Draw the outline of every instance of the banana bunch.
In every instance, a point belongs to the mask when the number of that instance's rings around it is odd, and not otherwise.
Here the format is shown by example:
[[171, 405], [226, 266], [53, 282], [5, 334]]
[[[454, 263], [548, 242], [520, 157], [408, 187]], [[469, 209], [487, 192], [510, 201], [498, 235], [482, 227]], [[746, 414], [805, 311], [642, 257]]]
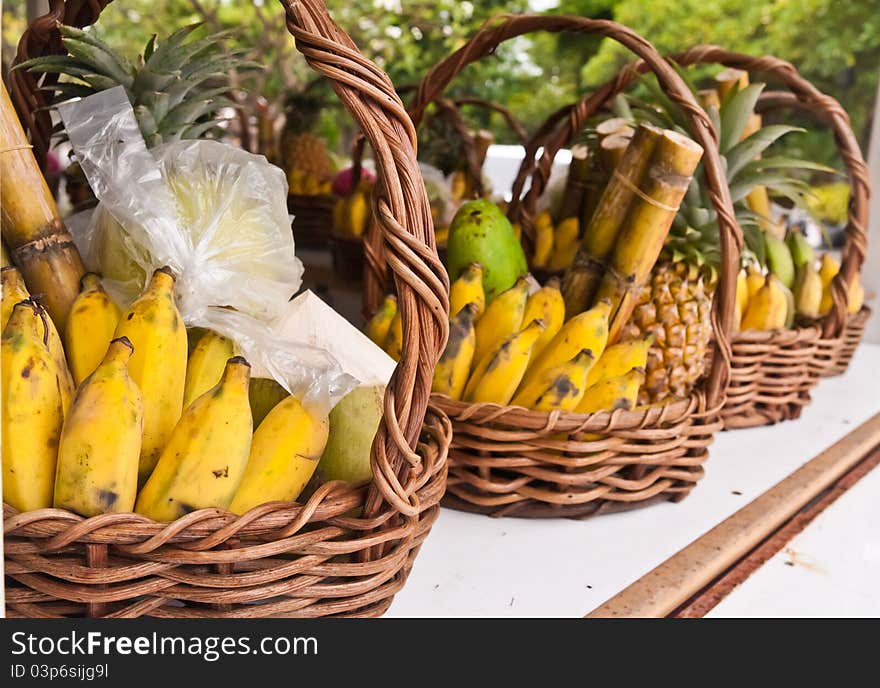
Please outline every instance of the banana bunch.
[[[833, 304], [831, 284], [841, 267], [832, 254], [825, 253], [817, 260], [813, 249], [800, 232], [791, 229], [783, 240], [766, 233], [765, 244], [768, 270], [766, 274], [757, 266], [751, 265], [738, 274], [735, 313], [739, 330], [770, 330], [792, 327], [797, 319], [808, 322], [828, 314]], [[848, 292], [848, 313], [857, 313], [864, 303], [864, 291], [858, 274]]]
[[332, 189], [332, 180], [322, 180], [315, 176], [300, 169], [293, 168], [289, 171], [287, 176], [288, 180], [289, 194], [311, 196], [330, 194]]
[[372, 216], [370, 205], [370, 197], [372, 190], [372, 185], [366, 180], [361, 180], [360, 184], [352, 193], [337, 200], [333, 210], [333, 231], [337, 236], [353, 238], [363, 237]]
[[554, 272], [562, 272], [571, 264], [578, 249], [580, 238], [580, 229], [578, 217], [565, 218], [555, 225], [550, 212], [545, 210], [539, 213], [535, 219], [535, 247], [533, 259], [533, 266], [538, 269]]
[[467, 402], [519, 406], [538, 411], [561, 411], [583, 413], [634, 407], [643, 378], [651, 339], [624, 342], [607, 347], [610, 304], [604, 301], [566, 322], [565, 309], [558, 279], [552, 279], [543, 287], [531, 293], [526, 279], [521, 279], [486, 305], [481, 285], [480, 265], [472, 264], [450, 286], [450, 332], [448, 342], [435, 370], [432, 392]]

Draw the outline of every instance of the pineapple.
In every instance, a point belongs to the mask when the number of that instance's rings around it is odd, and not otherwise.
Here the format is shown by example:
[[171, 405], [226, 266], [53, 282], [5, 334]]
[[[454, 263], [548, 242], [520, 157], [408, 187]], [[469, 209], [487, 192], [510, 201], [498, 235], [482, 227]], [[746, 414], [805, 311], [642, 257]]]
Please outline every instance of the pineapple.
[[224, 49], [220, 40], [226, 34], [220, 33], [193, 40], [187, 40], [201, 24], [197, 23], [179, 29], [160, 42], [154, 34], [134, 63], [116, 53], [92, 32], [64, 25], [58, 26], [68, 55], [50, 55], [27, 60], [16, 67], [39, 73], [56, 73], [66, 78], [47, 88], [55, 92], [55, 104], [77, 97], [85, 97], [116, 86], [123, 86], [135, 112], [141, 132], [149, 148], [175, 140], [200, 138], [209, 132], [218, 132], [219, 110], [235, 104], [224, 95], [229, 91], [228, 71], [253, 66], [241, 59], [242, 51]]
[[291, 193], [310, 195], [314, 195], [324, 192], [333, 175], [334, 166], [324, 139], [313, 132], [324, 103], [323, 99], [308, 92], [289, 95], [285, 104], [285, 123], [281, 135], [280, 145], [281, 163], [287, 174]]
[[[655, 339], [648, 356], [645, 383], [640, 391], [639, 404], [655, 403], [674, 398], [686, 398], [709, 370], [712, 334], [711, 310], [720, 262], [720, 249], [716, 214], [704, 190], [702, 173], [698, 170], [676, 217], [660, 258], [654, 266], [648, 283], [640, 291], [636, 308], [621, 332], [620, 340], [635, 339], [653, 332]], [[803, 202], [807, 185], [797, 179], [781, 176], [779, 172], [794, 169], [826, 169], [818, 165], [786, 157], [757, 158], [768, 146], [796, 128], [782, 125], [763, 126], [749, 133], [748, 129], [754, 122], [754, 106], [764, 85], [756, 84], [728, 94], [718, 106], [709, 103], [707, 110], [720, 134], [719, 150], [726, 163], [728, 181], [738, 221], [744, 232], [747, 246], [746, 260], [764, 264], [764, 244], [760, 217], [749, 208], [748, 197], [756, 188], [764, 186], [773, 195], [785, 196], [797, 203]], [[616, 112], [634, 123], [645, 121], [687, 132], [687, 123], [679, 109], [655, 89], [652, 104], [646, 107], [643, 101], [617, 102]]]

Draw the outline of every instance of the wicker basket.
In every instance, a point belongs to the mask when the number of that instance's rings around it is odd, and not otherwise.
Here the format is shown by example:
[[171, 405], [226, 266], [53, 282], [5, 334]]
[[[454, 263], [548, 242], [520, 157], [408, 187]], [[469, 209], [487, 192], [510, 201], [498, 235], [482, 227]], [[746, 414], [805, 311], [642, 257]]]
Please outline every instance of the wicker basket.
[[303, 195], [289, 193], [287, 203], [289, 212], [293, 215], [292, 230], [297, 247], [313, 249], [329, 249], [333, 224], [333, 213], [338, 197], [333, 194]]
[[[682, 67], [697, 64], [719, 64], [767, 76], [785, 86], [789, 91], [765, 93], [759, 102], [760, 109], [767, 110], [782, 107], [795, 107], [810, 112], [833, 129], [837, 143], [848, 172], [852, 190], [841, 272], [832, 285], [834, 304], [831, 312], [819, 322], [793, 330], [765, 332], [739, 332], [731, 339], [731, 371], [726, 403], [721, 413], [727, 428], [753, 427], [798, 418], [802, 408], [810, 402], [810, 392], [821, 376], [844, 371], [862, 335], [869, 310], [850, 316], [846, 314], [846, 286], [861, 267], [867, 247], [868, 172], [844, 110], [834, 99], [819, 91], [801, 76], [791, 64], [773, 57], [755, 57], [732, 52], [713, 46], [698, 46], [669, 58]], [[545, 141], [549, 150], [554, 152], [567, 143], [583, 127], [589, 113], [585, 106], [596, 96], [586, 96], [560, 118], [562, 125]], [[628, 67], [596, 92], [601, 93], [617, 87], [621, 80], [629, 83], [652, 68], [644, 62], [638, 62]]]
[[[618, 410], [587, 415], [557, 412], [547, 413], [494, 404], [470, 404], [435, 395], [436, 402], [453, 421], [454, 435], [449, 457], [450, 475], [444, 505], [499, 516], [578, 518], [685, 497], [704, 474], [702, 468], [715, 432], [721, 429], [719, 411], [723, 403], [729, 371], [728, 333], [733, 314], [736, 269], [743, 238], [736, 225], [711, 123], [675, 70], [644, 39], [615, 22], [546, 15], [509, 16], [480, 30], [461, 49], [435, 66], [426, 76], [411, 107], [416, 122], [423, 110], [465, 65], [491, 54], [502, 41], [535, 31], [584, 33], [614, 38], [647, 62], [670, 97], [682, 105], [693, 125], [695, 137], [706, 150], [703, 164], [713, 202], [718, 210], [724, 266], [712, 318], [716, 347], [709, 375], [688, 399], [634, 411]], [[546, 183], [556, 149], [546, 149], [534, 166], [531, 187], [523, 201], [520, 213], [525, 238], [532, 229], [530, 212]], [[632, 82], [629, 72], [581, 103], [579, 113], [584, 119]], [[559, 132], [557, 125], [571, 116], [569, 111], [559, 111], [532, 140], [537, 150], [537, 137]]]
[[[415, 131], [386, 74], [361, 55], [346, 34], [333, 23], [320, 0], [285, 0], [287, 26], [312, 68], [332, 81], [335, 90], [377, 151], [380, 173], [374, 201], [389, 250], [403, 317], [404, 353], [386, 391], [384, 417], [372, 449], [373, 482], [362, 484], [326, 483], [303, 504], [276, 502], [262, 505], [240, 517], [219, 509], [198, 510], [172, 523], [158, 523], [136, 514], [109, 514], [86, 519], [58, 508], [21, 513], [4, 504], [6, 599], [8, 616], [51, 617], [78, 616], [125, 617], [148, 615], [163, 617], [370, 616], [382, 615], [406, 580], [412, 563], [437, 514], [445, 486], [450, 424], [442, 412], [428, 404], [433, 367], [446, 339], [448, 281], [434, 249], [429, 207], [415, 158]], [[81, 19], [85, 25], [96, 19], [95, 15]]]

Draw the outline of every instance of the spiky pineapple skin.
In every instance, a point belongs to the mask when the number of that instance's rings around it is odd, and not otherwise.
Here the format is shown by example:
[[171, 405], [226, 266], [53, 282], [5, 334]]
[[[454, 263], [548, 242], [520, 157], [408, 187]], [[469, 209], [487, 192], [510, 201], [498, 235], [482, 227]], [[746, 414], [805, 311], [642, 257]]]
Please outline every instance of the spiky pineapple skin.
[[333, 164], [324, 139], [308, 131], [299, 131], [286, 128], [282, 131], [281, 146], [281, 152], [284, 169], [289, 173], [293, 170], [298, 170], [303, 176], [322, 182], [331, 178], [333, 174]]
[[639, 338], [650, 333], [654, 334], [655, 340], [648, 353], [645, 383], [640, 391], [639, 404], [647, 404], [688, 397], [707, 370], [712, 336], [711, 315], [713, 285], [708, 285], [698, 271], [681, 262], [663, 261], [654, 266], [649, 283], [639, 291], [636, 309], [619, 337], [621, 341]]

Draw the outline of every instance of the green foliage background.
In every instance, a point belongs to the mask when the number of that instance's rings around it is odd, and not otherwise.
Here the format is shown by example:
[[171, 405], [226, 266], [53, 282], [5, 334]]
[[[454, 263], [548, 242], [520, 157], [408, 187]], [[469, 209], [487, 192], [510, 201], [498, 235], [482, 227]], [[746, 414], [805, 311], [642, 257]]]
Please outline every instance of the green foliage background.
[[[616, 19], [647, 37], [663, 52], [680, 51], [696, 43], [715, 43], [741, 52], [774, 54], [795, 63], [807, 78], [840, 100], [849, 111], [857, 134], [865, 147], [880, 74], [880, 0], [504, 0], [326, 0], [330, 11], [364, 51], [387, 71], [396, 85], [414, 84], [432, 64], [461, 45], [465, 38], [486, 20], [499, 13], [539, 10]], [[504, 103], [532, 130], [552, 111], [608, 78], [630, 57], [619, 45], [589, 37], [536, 35], [507, 42], [493, 57], [471, 66], [454, 82], [452, 93], [477, 95]], [[141, 48], [152, 33], [164, 35], [183, 24], [206, 19], [212, 30], [223, 27], [235, 30], [234, 42], [253, 48], [253, 57], [268, 68], [245, 87], [259, 91], [271, 101], [280, 104], [286, 91], [300, 87], [314, 77], [288, 36], [276, 0], [116, 0], [103, 14], [96, 29], [102, 37], [130, 57]], [[24, 25], [24, 0], [3, 0], [3, 61], [7, 65]], [[802, 135], [798, 144], [809, 157], [831, 161], [834, 148], [830, 137], [819, 133]], [[345, 120], [330, 113], [324, 119], [324, 132], [340, 145], [351, 133]], [[513, 140], [501, 121], [475, 109], [475, 124], [495, 129], [498, 142]]]

